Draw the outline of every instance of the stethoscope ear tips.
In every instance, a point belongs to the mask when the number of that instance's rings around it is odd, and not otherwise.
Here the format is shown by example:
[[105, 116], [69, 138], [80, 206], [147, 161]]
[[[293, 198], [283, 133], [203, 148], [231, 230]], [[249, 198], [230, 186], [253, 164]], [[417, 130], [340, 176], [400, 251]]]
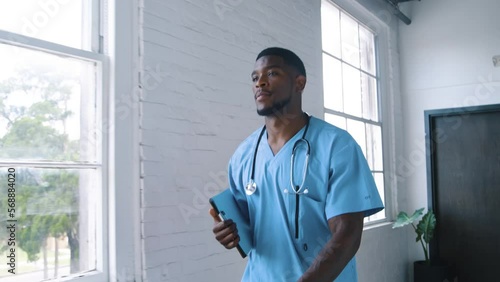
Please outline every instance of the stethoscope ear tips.
[[283, 190], [284, 194], [288, 194], [289, 193], [288, 189], [285, 189]]
[[307, 188], [304, 190], [304, 194], [308, 194], [308, 192], [309, 192]]

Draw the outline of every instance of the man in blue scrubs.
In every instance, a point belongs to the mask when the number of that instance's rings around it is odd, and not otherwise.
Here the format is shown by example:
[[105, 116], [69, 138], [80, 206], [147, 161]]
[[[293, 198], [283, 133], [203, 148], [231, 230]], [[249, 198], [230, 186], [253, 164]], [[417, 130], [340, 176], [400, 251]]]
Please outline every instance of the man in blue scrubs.
[[[300, 58], [287, 49], [273, 47], [265, 49], [258, 55], [251, 75], [253, 92], [258, 114], [264, 117], [265, 125], [254, 132], [237, 148], [229, 163], [229, 180], [230, 188], [241, 209], [248, 219], [253, 234], [253, 247], [248, 256], [248, 263], [241, 281], [315, 281], [357, 282], [356, 266], [354, 256], [359, 248], [363, 227], [363, 218], [382, 210], [383, 206], [371, 173], [360, 147], [347, 132], [309, 115], [302, 110], [302, 94], [306, 84], [306, 71]], [[237, 227], [230, 219], [222, 222], [212, 208], [210, 212], [215, 221], [213, 231], [217, 240], [228, 249], [234, 248], [239, 242]], [[311, 153], [307, 159], [308, 149]]]

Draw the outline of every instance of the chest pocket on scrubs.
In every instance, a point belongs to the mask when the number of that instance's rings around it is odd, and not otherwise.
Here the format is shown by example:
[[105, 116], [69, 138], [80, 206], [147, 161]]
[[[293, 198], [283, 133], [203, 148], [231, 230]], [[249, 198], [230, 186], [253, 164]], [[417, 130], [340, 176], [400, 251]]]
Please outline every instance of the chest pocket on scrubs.
[[[328, 168], [322, 164], [311, 153], [310, 162], [302, 190], [307, 189], [307, 193], [299, 194], [289, 193], [288, 205], [289, 221], [289, 225], [291, 233], [301, 251], [307, 251], [308, 247], [308, 242], [316, 240], [315, 230], [328, 228], [327, 220], [324, 211], [325, 211], [326, 197], [328, 189]], [[294, 171], [295, 175], [294, 180], [296, 185], [302, 184], [302, 175], [301, 170], [304, 164], [303, 156], [296, 159]]]
[[[322, 193], [319, 189], [318, 184], [322, 183], [321, 176], [318, 165], [317, 160], [311, 155], [308, 160], [307, 170], [305, 170], [306, 166], [306, 150], [305, 145], [297, 148], [293, 163], [293, 167], [290, 167], [290, 173], [287, 185], [289, 187], [283, 196], [288, 197], [288, 205], [289, 227], [293, 238], [297, 240], [301, 238], [303, 233], [304, 222], [318, 216], [317, 211], [320, 209], [325, 210], [321, 208], [322, 204]], [[326, 189], [326, 187], [321, 188]]]

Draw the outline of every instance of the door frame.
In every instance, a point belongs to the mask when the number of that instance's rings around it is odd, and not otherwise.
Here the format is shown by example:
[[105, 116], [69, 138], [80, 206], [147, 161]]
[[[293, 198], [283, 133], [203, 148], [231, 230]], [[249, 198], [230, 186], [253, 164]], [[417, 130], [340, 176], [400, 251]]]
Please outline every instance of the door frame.
[[[426, 162], [427, 193], [428, 205], [428, 209], [433, 211], [437, 215], [440, 213], [436, 201], [436, 185], [435, 181], [436, 177], [435, 166], [435, 147], [436, 141], [439, 142], [440, 135], [433, 132], [437, 129], [433, 127], [435, 119], [441, 118], [458, 119], [470, 118], [471, 115], [480, 113], [495, 112], [500, 112], [500, 104], [490, 104], [492, 105], [487, 105], [464, 107], [450, 108], [431, 110], [425, 110], [424, 113], [425, 128]], [[436, 229], [434, 238], [429, 245], [429, 254], [431, 259], [439, 259], [439, 254], [438, 241], [439, 235]], [[459, 124], [456, 130], [460, 128]]]

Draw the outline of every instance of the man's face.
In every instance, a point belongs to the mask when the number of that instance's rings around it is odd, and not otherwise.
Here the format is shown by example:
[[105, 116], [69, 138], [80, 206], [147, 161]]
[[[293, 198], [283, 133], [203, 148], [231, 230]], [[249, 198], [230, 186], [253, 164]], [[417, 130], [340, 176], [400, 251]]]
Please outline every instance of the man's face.
[[294, 95], [296, 71], [292, 68], [286, 65], [281, 57], [277, 56], [264, 56], [256, 60], [254, 70], [251, 75], [253, 86], [252, 86], [258, 114], [264, 116], [274, 115], [279, 113], [284, 114], [288, 107], [292, 104], [296, 103], [296, 99], [300, 99], [299, 95]]

